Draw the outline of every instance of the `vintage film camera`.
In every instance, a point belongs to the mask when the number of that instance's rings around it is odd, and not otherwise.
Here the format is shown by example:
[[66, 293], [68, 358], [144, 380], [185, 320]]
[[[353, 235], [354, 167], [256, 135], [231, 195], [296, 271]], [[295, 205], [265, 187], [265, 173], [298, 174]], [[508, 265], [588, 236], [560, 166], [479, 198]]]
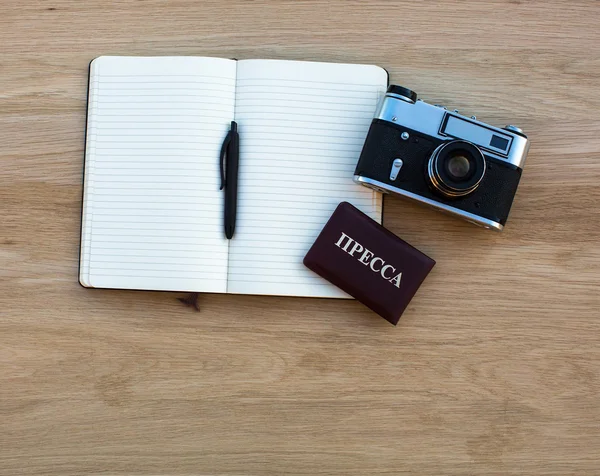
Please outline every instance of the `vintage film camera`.
[[390, 192], [419, 201], [489, 229], [503, 230], [515, 195], [529, 147], [529, 141], [521, 129], [515, 126], [497, 128], [476, 120], [475, 116], [465, 117], [455, 111], [449, 111], [443, 106], [431, 105], [417, 99], [416, 93], [404, 87], [391, 85], [381, 105], [379, 112], [372, 122], [355, 171], [354, 181], [382, 192]]

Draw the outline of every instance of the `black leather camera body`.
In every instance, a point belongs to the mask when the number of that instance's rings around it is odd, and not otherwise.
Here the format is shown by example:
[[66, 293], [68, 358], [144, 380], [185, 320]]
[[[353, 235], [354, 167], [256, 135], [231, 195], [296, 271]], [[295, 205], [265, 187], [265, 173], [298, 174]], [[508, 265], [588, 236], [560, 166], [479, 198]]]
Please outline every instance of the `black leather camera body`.
[[465, 117], [454, 111], [448, 111], [445, 107], [431, 105], [417, 98], [415, 93], [403, 87], [391, 85], [381, 105], [379, 112], [372, 122], [355, 171], [354, 180], [359, 183], [385, 193], [390, 192], [419, 201], [489, 229], [502, 230], [506, 222], [519, 182], [530, 142], [523, 132], [516, 126], [497, 128], [476, 120], [475, 116]]

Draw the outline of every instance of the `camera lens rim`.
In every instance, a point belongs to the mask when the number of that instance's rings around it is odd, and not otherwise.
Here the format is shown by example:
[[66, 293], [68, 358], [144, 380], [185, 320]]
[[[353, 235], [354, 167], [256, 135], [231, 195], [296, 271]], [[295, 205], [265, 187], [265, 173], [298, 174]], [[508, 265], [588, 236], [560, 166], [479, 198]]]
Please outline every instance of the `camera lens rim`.
[[[461, 140], [451, 140], [443, 143], [434, 150], [428, 162], [427, 173], [430, 183], [437, 192], [448, 198], [454, 198], [463, 197], [474, 192], [481, 182], [486, 172], [486, 161], [484, 156], [480, 149], [475, 145], [467, 141]], [[449, 167], [449, 162], [458, 157], [464, 157], [468, 162], [469, 167], [463, 176], [453, 175]]]

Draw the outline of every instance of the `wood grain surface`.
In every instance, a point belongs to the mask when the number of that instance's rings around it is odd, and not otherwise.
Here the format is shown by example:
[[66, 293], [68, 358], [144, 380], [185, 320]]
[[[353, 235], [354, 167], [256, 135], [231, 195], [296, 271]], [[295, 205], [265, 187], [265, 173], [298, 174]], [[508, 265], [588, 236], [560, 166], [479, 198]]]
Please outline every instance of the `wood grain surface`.
[[[451, 2], [347, 1], [152, 1], [86, 2], [2, 0], [0, 11], [0, 475], [317, 475], [600, 474], [600, 4], [596, 1], [461, 1]], [[150, 55], [201, 55], [372, 63], [388, 68], [392, 81], [415, 89], [427, 102], [444, 104], [495, 125], [518, 124], [530, 135], [532, 146], [507, 228], [499, 235], [395, 197], [385, 197], [385, 226], [437, 260], [437, 264], [396, 328], [353, 301], [220, 295], [200, 295], [200, 313], [178, 301], [182, 294], [92, 290], [79, 287], [77, 280], [87, 70], [90, 60], [101, 54]]]

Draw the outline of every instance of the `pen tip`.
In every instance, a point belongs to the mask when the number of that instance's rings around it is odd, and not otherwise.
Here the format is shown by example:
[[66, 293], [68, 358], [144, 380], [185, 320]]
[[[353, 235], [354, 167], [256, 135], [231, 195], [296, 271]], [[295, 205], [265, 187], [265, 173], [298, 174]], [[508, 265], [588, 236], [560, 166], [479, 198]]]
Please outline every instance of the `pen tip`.
[[227, 239], [231, 239], [233, 237], [234, 231], [234, 227], [230, 226], [226, 226], [228, 227], [225, 227], [225, 234]]

